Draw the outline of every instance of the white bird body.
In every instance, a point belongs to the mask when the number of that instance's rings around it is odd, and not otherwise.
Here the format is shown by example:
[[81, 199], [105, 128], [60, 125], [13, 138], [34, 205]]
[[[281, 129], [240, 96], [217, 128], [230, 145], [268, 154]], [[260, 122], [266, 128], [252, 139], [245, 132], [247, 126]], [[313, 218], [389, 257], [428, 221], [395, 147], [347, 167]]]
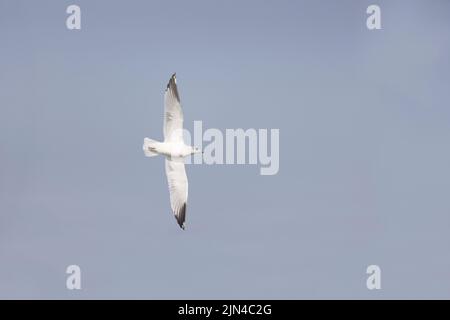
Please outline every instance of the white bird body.
[[[168, 157], [169, 159], [178, 158], [183, 158], [192, 154], [196, 152], [194, 148], [185, 144], [182, 142], [160, 142], [149, 139], [150, 138], [145, 138], [144, 143], [144, 151], [147, 151]], [[151, 154], [148, 156], [152, 156]]]
[[186, 145], [183, 139], [183, 113], [181, 107], [180, 100], [176, 83], [176, 75], [174, 74], [169, 81], [164, 97], [164, 104], [165, 108], [164, 119], [164, 142], [159, 142], [148, 138], [144, 138], [143, 150], [147, 157], [162, 155], [166, 157], [165, 164], [166, 174], [169, 186], [171, 207], [177, 221], [181, 228], [185, 229], [185, 223], [186, 207], [188, 195], [188, 182], [185, 169], [184, 161], [184, 157], [199, 152], [198, 148]]

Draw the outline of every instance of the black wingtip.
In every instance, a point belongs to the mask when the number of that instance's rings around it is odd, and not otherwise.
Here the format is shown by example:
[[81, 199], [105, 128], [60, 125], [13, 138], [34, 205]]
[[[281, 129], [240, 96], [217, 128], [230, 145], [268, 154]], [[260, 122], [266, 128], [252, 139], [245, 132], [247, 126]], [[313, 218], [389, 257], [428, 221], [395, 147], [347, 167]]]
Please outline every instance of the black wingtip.
[[185, 202], [179, 211], [177, 215], [175, 215], [177, 222], [181, 229], [185, 230], [185, 226], [186, 208], [186, 204]]
[[168, 85], [167, 83], [167, 88], [169, 88], [172, 83], [176, 83], [176, 73], [173, 73], [169, 80]]
[[166, 92], [169, 90], [171, 90], [173, 94], [178, 101], [180, 101], [180, 99], [176, 83], [176, 73], [174, 73], [171, 77], [168, 83], [166, 88]]

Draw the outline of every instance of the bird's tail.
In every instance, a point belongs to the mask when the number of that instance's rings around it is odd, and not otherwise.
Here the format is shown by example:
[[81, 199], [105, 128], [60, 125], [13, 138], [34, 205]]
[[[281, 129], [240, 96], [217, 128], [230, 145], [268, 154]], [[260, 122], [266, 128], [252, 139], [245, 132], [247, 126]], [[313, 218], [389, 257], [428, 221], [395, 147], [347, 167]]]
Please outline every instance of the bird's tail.
[[143, 150], [145, 154], [145, 156], [150, 157], [157, 156], [158, 154], [156, 150], [156, 145], [158, 142], [154, 140], [148, 138], [144, 138]]

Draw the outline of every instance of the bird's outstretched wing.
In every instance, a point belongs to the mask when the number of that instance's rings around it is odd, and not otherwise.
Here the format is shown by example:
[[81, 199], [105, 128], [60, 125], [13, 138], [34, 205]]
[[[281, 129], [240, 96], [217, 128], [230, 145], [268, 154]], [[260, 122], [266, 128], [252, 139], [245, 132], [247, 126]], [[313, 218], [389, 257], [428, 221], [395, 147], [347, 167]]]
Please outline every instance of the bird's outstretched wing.
[[170, 195], [171, 208], [180, 227], [184, 230], [185, 226], [186, 209], [188, 194], [188, 182], [186, 174], [184, 162], [166, 159], [165, 162], [166, 175], [167, 177]]
[[183, 112], [181, 107], [179, 95], [176, 82], [176, 74], [173, 74], [169, 81], [165, 92], [164, 99], [164, 104], [165, 108], [164, 113], [164, 137], [165, 141], [176, 142], [183, 142]]

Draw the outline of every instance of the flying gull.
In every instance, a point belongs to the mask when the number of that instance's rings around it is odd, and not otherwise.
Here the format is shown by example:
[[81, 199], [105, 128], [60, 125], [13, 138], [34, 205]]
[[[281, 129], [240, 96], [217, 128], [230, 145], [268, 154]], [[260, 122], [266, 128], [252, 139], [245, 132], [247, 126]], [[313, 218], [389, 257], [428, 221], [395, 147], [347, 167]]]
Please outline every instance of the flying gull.
[[186, 145], [183, 138], [183, 112], [181, 106], [176, 80], [176, 74], [173, 74], [168, 83], [164, 96], [164, 142], [159, 142], [148, 138], [144, 138], [143, 149], [146, 157], [151, 157], [159, 155], [165, 156], [165, 169], [169, 187], [171, 208], [179, 225], [183, 230], [185, 227], [186, 209], [188, 194], [188, 181], [185, 170], [184, 157], [201, 152], [198, 148]]

